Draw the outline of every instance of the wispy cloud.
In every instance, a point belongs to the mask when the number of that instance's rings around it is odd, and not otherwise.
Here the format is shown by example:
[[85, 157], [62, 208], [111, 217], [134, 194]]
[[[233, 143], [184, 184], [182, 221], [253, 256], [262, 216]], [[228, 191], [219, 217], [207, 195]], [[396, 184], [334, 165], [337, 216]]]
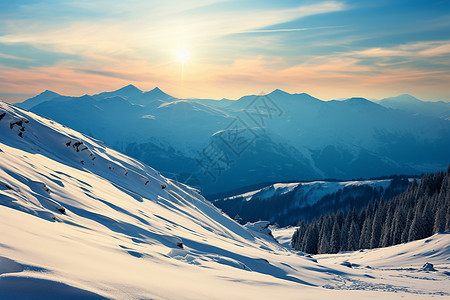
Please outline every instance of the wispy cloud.
[[0, 58], [8, 59], [12, 60], [27, 61], [32, 61], [32, 59], [28, 58], [20, 57], [12, 55], [1, 53], [0, 54]]
[[[69, 16], [68, 20], [60, 21], [58, 26], [33, 26], [37, 21], [33, 17], [5, 22], [10, 32], [0, 37], [0, 42], [8, 44], [26, 43], [40, 48], [49, 47], [53, 50], [71, 54], [75, 53], [97, 58], [110, 56], [143, 55], [142, 49], [147, 49], [148, 53], [159, 56], [158, 48], [171, 49], [201, 44], [228, 34], [247, 32], [308, 16], [343, 10], [346, 6], [341, 2], [329, 1], [286, 9], [266, 9], [256, 8], [243, 11], [237, 10], [219, 11], [193, 16], [182, 13], [197, 6], [191, 5], [181, 10], [185, 5], [179, 5], [178, 9], [174, 9], [174, 1], [150, 9], [149, 5], [142, 1], [136, 1], [131, 15], [127, 17], [126, 22], [120, 22], [107, 16], [118, 10], [125, 9], [116, 3], [110, 10], [105, 10], [106, 16], [100, 16], [101, 22], [96, 18], [85, 17], [80, 20], [75, 16]], [[85, 3], [87, 8], [93, 5]]]
[[433, 57], [446, 55], [450, 55], [450, 41], [430, 41], [426, 42], [422, 42], [398, 45], [388, 48], [371, 48], [360, 51], [357, 51], [349, 53], [350, 56], [365, 57], [394, 57], [392, 56], [401, 57]]
[[108, 77], [125, 80], [132, 81], [139, 81], [140, 79], [140, 75], [127, 73], [123, 72], [111, 71], [97, 69], [77, 68], [71, 68], [72, 70], [76, 72], [80, 72], [88, 74], [99, 75], [99, 76]]
[[296, 28], [291, 28], [271, 29], [250, 30], [239, 32], [240, 33], [269, 33], [288, 32], [306, 31], [311, 30], [330, 29], [343, 28], [348, 26], [321, 26], [320, 27], [316, 27]]

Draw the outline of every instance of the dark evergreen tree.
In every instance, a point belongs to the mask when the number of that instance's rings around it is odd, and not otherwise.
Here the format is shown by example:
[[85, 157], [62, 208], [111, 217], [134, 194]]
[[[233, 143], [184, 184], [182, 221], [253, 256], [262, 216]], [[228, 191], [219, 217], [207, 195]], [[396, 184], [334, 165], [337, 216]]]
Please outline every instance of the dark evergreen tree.
[[350, 229], [351, 224], [353, 220], [352, 218], [354, 211], [355, 210], [352, 210], [347, 213], [347, 214], [341, 229], [340, 243], [340, 247], [339, 251], [347, 251], [348, 247], [348, 240]]
[[369, 248], [370, 246], [370, 241], [372, 229], [372, 207], [369, 203], [365, 210], [364, 219], [364, 221], [362, 225], [360, 237], [359, 242], [359, 248], [362, 249]]
[[391, 202], [384, 206], [385, 210], [380, 214], [379, 213], [379, 217], [383, 219], [379, 244], [380, 247], [384, 247], [388, 246], [392, 244], [392, 234], [391, 227], [393, 220], [393, 213], [394, 215], [392, 202]]
[[427, 201], [422, 212], [421, 219], [422, 232], [422, 236], [419, 238], [424, 238], [432, 235], [433, 234], [434, 222], [434, 214], [432, 210], [433, 203], [437, 202], [438, 195], [436, 194], [432, 196], [431, 202]]
[[409, 233], [411, 227], [412, 221], [414, 217], [414, 213], [413, 206], [412, 208], [411, 206], [407, 208], [408, 212], [406, 220], [405, 226], [403, 229], [401, 240], [402, 243], [404, 243], [408, 241]]
[[316, 254], [318, 253], [317, 249], [318, 239], [318, 231], [316, 223], [312, 223], [307, 227], [303, 240], [303, 250], [301, 251], [312, 254]]
[[332, 229], [331, 218], [330, 216], [326, 216], [322, 218], [322, 225], [320, 231], [320, 235], [318, 245], [318, 253], [330, 253], [330, 241], [331, 233]]
[[[395, 211], [393, 220], [391, 228], [392, 236], [392, 244], [398, 244], [402, 242], [402, 232], [405, 227], [406, 221], [405, 211], [404, 207], [399, 205], [397, 207]], [[387, 244], [383, 244], [383, 247], [387, 246]]]
[[447, 206], [446, 221], [445, 230], [448, 231], [450, 231], [450, 205], [448, 204], [450, 201], [450, 195], [446, 195], [449, 196], [445, 199], [447, 199], [446, 204], [447, 202]]
[[347, 250], [357, 250], [359, 245], [359, 241], [360, 233], [356, 220], [354, 220], [351, 225], [350, 228], [347, 245]]
[[433, 233], [436, 233], [445, 231], [446, 219], [446, 212], [447, 208], [444, 206], [442, 206], [437, 209], [435, 216], [434, 224]]
[[[378, 209], [375, 213], [372, 222], [372, 229], [370, 241], [370, 248], [376, 248], [379, 246], [382, 228], [382, 217], [381, 217], [383, 213], [381, 208], [379, 206]], [[389, 223], [385, 222], [385, 226]]]
[[295, 249], [299, 249], [301, 246], [304, 236], [306, 228], [307, 225], [306, 225], [304, 221], [300, 221], [298, 225], [298, 229], [294, 232], [294, 235], [291, 242], [291, 246]]
[[341, 244], [340, 238], [341, 236], [341, 230], [340, 230], [338, 214], [334, 220], [334, 221], [332, 229], [331, 238], [330, 244], [329, 253], [335, 253], [339, 252]]
[[[424, 237], [423, 229], [422, 224], [422, 216], [423, 198], [420, 198], [420, 199], [416, 206], [414, 212], [414, 216], [410, 226], [408, 237], [408, 241], [411, 241], [419, 239]], [[429, 187], [428, 185], [423, 185], [424, 189], [425, 193]]]

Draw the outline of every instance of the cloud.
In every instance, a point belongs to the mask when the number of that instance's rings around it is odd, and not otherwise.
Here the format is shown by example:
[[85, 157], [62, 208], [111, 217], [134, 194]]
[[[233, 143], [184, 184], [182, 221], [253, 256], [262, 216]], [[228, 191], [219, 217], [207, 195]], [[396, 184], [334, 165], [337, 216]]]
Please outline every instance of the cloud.
[[[255, 30], [308, 16], [338, 11], [345, 8], [343, 3], [335, 1], [327, 1], [285, 9], [264, 9], [257, 7], [245, 10], [239, 8], [226, 10], [215, 10], [197, 13], [193, 9], [207, 3], [206, 1], [195, 1], [190, 5], [185, 4], [181, 5], [176, 1], [169, 1], [163, 4], [156, 5], [142, 1], [135, 1], [126, 5], [119, 3], [110, 4], [104, 1], [92, 3], [84, 1], [80, 3], [70, 2], [59, 9], [65, 11], [72, 7], [76, 7], [81, 10], [81, 19], [75, 14], [68, 13], [66, 19], [57, 18], [53, 22], [51, 18], [37, 20], [31, 11], [46, 11], [42, 3], [34, 6], [27, 6], [20, 19], [6, 20], [2, 22], [8, 32], [0, 37], [0, 43], [13, 44], [23, 43], [57, 52], [81, 55], [91, 59], [105, 59], [115, 57], [137, 56], [158, 59], [162, 58], [161, 49], [167, 50], [182, 47], [208, 44], [212, 40], [231, 34]], [[54, 10], [54, 14], [59, 13], [57, 8], [49, 8]], [[89, 15], [96, 9], [97, 15]]]
[[427, 49], [423, 50], [419, 52], [419, 55], [429, 57], [441, 56], [450, 54], [450, 41], [448, 41], [443, 44], [439, 45], [436, 45], [436, 44], [432, 46]]
[[371, 48], [360, 51], [351, 52], [347, 55], [353, 56], [360, 57], [394, 57], [392, 56], [401, 57], [434, 57], [446, 55], [450, 55], [450, 41], [431, 41], [427, 42], [423, 42], [413, 43], [398, 45], [388, 48]]
[[0, 58], [12, 60], [27, 61], [29, 62], [34, 61], [32, 59], [28, 58], [20, 57], [12, 55], [4, 54], [5, 53], [0, 53]]
[[134, 75], [129, 73], [113, 71], [101, 70], [95, 69], [75, 68], [71, 68], [72, 70], [76, 72], [80, 72], [88, 74], [99, 75], [105, 77], [109, 77], [113, 78], [126, 80], [131, 81], [138, 81], [139, 79], [139, 75]]
[[314, 27], [298, 28], [294, 28], [274, 29], [266, 29], [254, 30], [250, 30], [239, 32], [240, 33], [270, 33], [287, 32], [306, 31], [311, 30], [330, 29], [343, 28], [348, 26], [322, 26], [320, 27]]

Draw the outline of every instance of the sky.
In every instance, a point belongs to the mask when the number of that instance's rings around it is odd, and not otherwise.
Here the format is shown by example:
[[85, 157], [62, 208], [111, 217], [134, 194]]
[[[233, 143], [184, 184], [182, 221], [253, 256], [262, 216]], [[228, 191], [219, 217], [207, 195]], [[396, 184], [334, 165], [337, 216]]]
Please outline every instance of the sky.
[[446, 0], [347, 0], [335, 1], [253, 0], [231, 1], [221, 0], [162, 1], [140, 0], [119, 1], [109, 0], [16, 0], [12, 1], [0, 0], [0, 99], [10, 102], [21, 101], [48, 89], [64, 95], [78, 96], [113, 90], [132, 83], [144, 91], [157, 87], [176, 97], [221, 98], [236, 99], [244, 95], [266, 93], [278, 88], [291, 93], [305, 92], [324, 100], [361, 96], [372, 100], [408, 93], [423, 100], [450, 101], [450, 1]]

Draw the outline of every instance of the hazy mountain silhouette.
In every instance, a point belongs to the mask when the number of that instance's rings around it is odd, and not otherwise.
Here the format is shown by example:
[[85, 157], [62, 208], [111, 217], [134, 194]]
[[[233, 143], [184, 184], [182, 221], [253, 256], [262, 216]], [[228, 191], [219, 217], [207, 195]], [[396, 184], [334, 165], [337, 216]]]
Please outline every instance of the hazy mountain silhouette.
[[[217, 193], [263, 182], [280, 182], [290, 180], [309, 180], [325, 178], [347, 179], [395, 174], [418, 174], [444, 168], [450, 161], [450, 121], [421, 115], [410, 110], [391, 109], [362, 98], [353, 98], [341, 101], [323, 101], [304, 93], [292, 94], [279, 90], [260, 96], [245, 96], [237, 100], [188, 99], [180, 100], [156, 88], [146, 93], [133, 86], [129, 85], [115, 91], [80, 97], [59, 97], [38, 102], [30, 110], [53, 119], [65, 125], [104, 141], [108, 145], [156, 167], [166, 175], [202, 188], [205, 195]], [[420, 105], [433, 106], [437, 104], [419, 101]], [[18, 106], [32, 102], [31, 98]]]

